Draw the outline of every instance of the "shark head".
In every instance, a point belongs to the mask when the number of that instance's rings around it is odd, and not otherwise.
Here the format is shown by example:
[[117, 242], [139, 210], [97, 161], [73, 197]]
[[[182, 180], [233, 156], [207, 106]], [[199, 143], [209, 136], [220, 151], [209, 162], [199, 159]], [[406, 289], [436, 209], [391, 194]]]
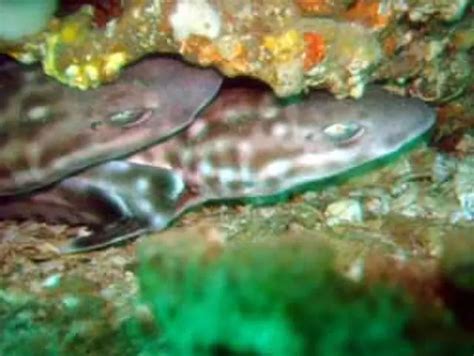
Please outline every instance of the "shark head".
[[359, 100], [349, 99], [338, 100], [328, 93], [315, 91], [302, 100], [290, 103], [278, 100], [270, 92], [253, 89], [231, 89], [222, 91], [217, 99], [202, 115], [202, 119], [176, 139], [156, 148], [158, 152], [167, 151], [170, 167], [180, 168], [185, 176], [200, 188], [204, 198], [226, 198], [274, 195], [293, 188], [299, 185], [332, 177], [396, 152], [429, 130], [435, 122], [435, 111], [420, 100], [393, 95], [379, 88], [372, 87]]
[[24, 67], [12, 62], [3, 63], [0, 67], [0, 172], [0, 196], [12, 195], [38, 189], [86, 168], [106, 161], [126, 156], [153, 144], [159, 143], [174, 135], [192, 122], [198, 112], [214, 97], [222, 81], [221, 77], [212, 70], [199, 69], [169, 58], [149, 57], [127, 68], [117, 81], [89, 91], [83, 91], [65, 86], [48, 77], [38, 68]]

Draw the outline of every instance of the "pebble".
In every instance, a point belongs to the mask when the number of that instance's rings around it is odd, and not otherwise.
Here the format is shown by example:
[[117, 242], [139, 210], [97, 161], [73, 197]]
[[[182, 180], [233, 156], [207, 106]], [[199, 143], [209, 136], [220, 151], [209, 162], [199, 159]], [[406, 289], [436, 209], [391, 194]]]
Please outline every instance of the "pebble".
[[345, 199], [336, 201], [328, 205], [324, 213], [326, 217], [326, 223], [331, 226], [349, 223], [358, 223], [363, 221], [363, 210], [362, 205], [359, 200], [353, 199]]

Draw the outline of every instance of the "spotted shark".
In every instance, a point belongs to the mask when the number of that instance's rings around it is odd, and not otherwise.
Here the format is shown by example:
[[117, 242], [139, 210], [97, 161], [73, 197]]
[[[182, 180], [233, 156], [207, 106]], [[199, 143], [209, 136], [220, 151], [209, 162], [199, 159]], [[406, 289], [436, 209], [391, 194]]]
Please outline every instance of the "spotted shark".
[[195, 118], [197, 113], [214, 97], [223, 80], [215, 71], [196, 68], [170, 58], [151, 57], [126, 69], [119, 80], [94, 90], [84, 91], [67, 87], [46, 76], [40, 68], [20, 66], [10, 60], [0, 66], [0, 197], [35, 190], [97, 163], [119, 158], [166, 140], [190, 124]]
[[[0, 194], [4, 203], [0, 204], [0, 218], [44, 219], [47, 221], [90, 226], [90, 235], [78, 237], [60, 248], [62, 252], [88, 251], [139, 236], [151, 231], [163, 230], [186, 211], [208, 202], [270, 198], [336, 176], [397, 152], [431, 129], [435, 120], [434, 110], [418, 99], [398, 96], [371, 86], [361, 99], [335, 99], [329, 92], [313, 91], [300, 100], [279, 100], [268, 90], [250, 86], [224, 86], [212, 102], [203, 109], [204, 103], [214, 96], [218, 83], [212, 75], [190, 74], [205, 89], [196, 95], [200, 98], [188, 105], [191, 100], [187, 87], [174, 87], [170, 94], [156, 85], [144, 92], [151, 97], [143, 100], [143, 94], [127, 93], [132, 95], [125, 101], [128, 106], [117, 107], [108, 96], [96, 96], [100, 112], [89, 116], [82, 103], [70, 98], [71, 106], [69, 108], [62, 98], [52, 101], [65, 111], [62, 115], [75, 115], [79, 112], [86, 123], [79, 140], [76, 140], [77, 130], [66, 130], [68, 119], [62, 118], [49, 132], [35, 131], [30, 135], [19, 123], [24, 115], [16, 116], [16, 120], [4, 120], [5, 112], [12, 113], [12, 105], [22, 108], [32, 101], [26, 88], [16, 89], [22, 95], [12, 94], [0, 104], [2, 122], [8, 121], [17, 130], [3, 138], [1, 158], [8, 155], [11, 163], [0, 169]], [[126, 141], [141, 142], [124, 134], [94, 138], [96, 131], [90, 129], [90, 122], [111, 120], [115, 114], [125, 111], [133, 116], [132, 131], [148, 127], [145, 111], [154, 108], [154, 91], [168, 96], [169, 107], [158, 114], [162, 106], [152, 116], [152, 126], [161, 133], [148, 144], [127, 151], [127, 158], [97, 155], [101, 149], [108, 153], [114, 150], [103, 149], [111, 145], [120, 151], [121, 143], [113, 141], [116, 136]], [[35, 91], [35, 100], [46, 103], [51, 100], [50, 92]], [[180, 86], [186, 76], [186, 66], [176, 63]], [[169, 128], [169, 121], [178, 127], [186, 126], [175, 132]], [[32, 146], [41, 153], [38, 158], [32, 156]], [[27, 114], [35, 116], [35, 108], [28, 108]], [[109, 95], [113, 98], [116, 90], [111, 86]], [[56, 107], [46, 109], [53, 112], [60, 112]]]

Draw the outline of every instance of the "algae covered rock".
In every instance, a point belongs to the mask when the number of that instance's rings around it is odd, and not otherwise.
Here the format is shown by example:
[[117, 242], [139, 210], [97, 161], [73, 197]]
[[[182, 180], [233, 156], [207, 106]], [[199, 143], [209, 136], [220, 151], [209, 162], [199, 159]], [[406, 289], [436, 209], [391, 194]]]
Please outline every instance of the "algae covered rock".
[[0, 53], [6, 53], [23, 62], [41, 61], [46, 73], [64, 83], [84, 89], [95, 87], [116, 77], [124, 66], [150, 53], [175, 53], [187, 61], [203, 66], [213, 66], [226, 76], [249, 76], [265, 82], [280, 96], [289, 96], [314, 87], [326, 88], [338, 96], [360, 97], [368, 83], [383, 80], [393, 82], [399, 89], [428, 100], [445, 100], [463, 93], [468, 87], [472, 63], [473, 4], [466, 0], [392, 1], [370, 0], [337, 1], [321, 0], [271, 0], [267, 1], [221, 0], [141, 0], [119, 1], [76, 0], [69, 2], [88, 5], [74, 11], [59, 10], [57, 17], [50, 21], [46, 30], [19, 43], [2, 43], [0, 35]]
[[367, 290], [360, 285], [346, 279], [334, 270], [331, 251], [321, 243], [304, 239], [257, 243], [250, 245], [234, 245], [221, 251], [220, 246], [213, 242], [196, 241], [196, 236], [165, 233], [165, 237], [153, 238], [142, 246], [139, 276], [144, 300], [151, 308], [162, 334], [166, 349], [173, 354], [213, 354], [218, 351], [234, 354], [279, 355], [313, 354], [322, 355], [362, 354], [407, 355], [413, 351], [404, 334], [411, 312], [411, 306], [395, 293], [386, 289]]

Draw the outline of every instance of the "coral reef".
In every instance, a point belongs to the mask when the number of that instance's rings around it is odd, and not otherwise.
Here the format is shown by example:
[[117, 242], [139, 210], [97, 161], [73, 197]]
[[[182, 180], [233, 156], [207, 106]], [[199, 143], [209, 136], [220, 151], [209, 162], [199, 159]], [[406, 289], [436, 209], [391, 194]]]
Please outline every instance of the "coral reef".
[[0, 51], [11, 55], [24, 62], [42, 61], [45, 71], [63, 82], [84, 89], [96, 86], [117, 76], [121, 68], [128, 63], [153, 52], [180, 54], [185, 60], [205, 66], [214, 66], [227, 76], [245, 75], [257, 78], [267, 83], [281, 96], [289, 96], [309, 87], [326, 87], [339, 96], [360, 97], [367, 83], [381, 79], [391, 81], [402, 89], [428, 100], [444, 100], [462, 92], [472, 77], [472, 60], [473, 6], [467, 0], [443, 1], [316, 0], [231, 1], [217, 0], [131, 0], [122, 2], [109, 1], [99, 6], [97, 1], [69, 1], [73, 3], [88, 3], [95, 6], [86, 6], [70, 15], [51, 21], [48, 29], [19, 43], [0, 42]]

